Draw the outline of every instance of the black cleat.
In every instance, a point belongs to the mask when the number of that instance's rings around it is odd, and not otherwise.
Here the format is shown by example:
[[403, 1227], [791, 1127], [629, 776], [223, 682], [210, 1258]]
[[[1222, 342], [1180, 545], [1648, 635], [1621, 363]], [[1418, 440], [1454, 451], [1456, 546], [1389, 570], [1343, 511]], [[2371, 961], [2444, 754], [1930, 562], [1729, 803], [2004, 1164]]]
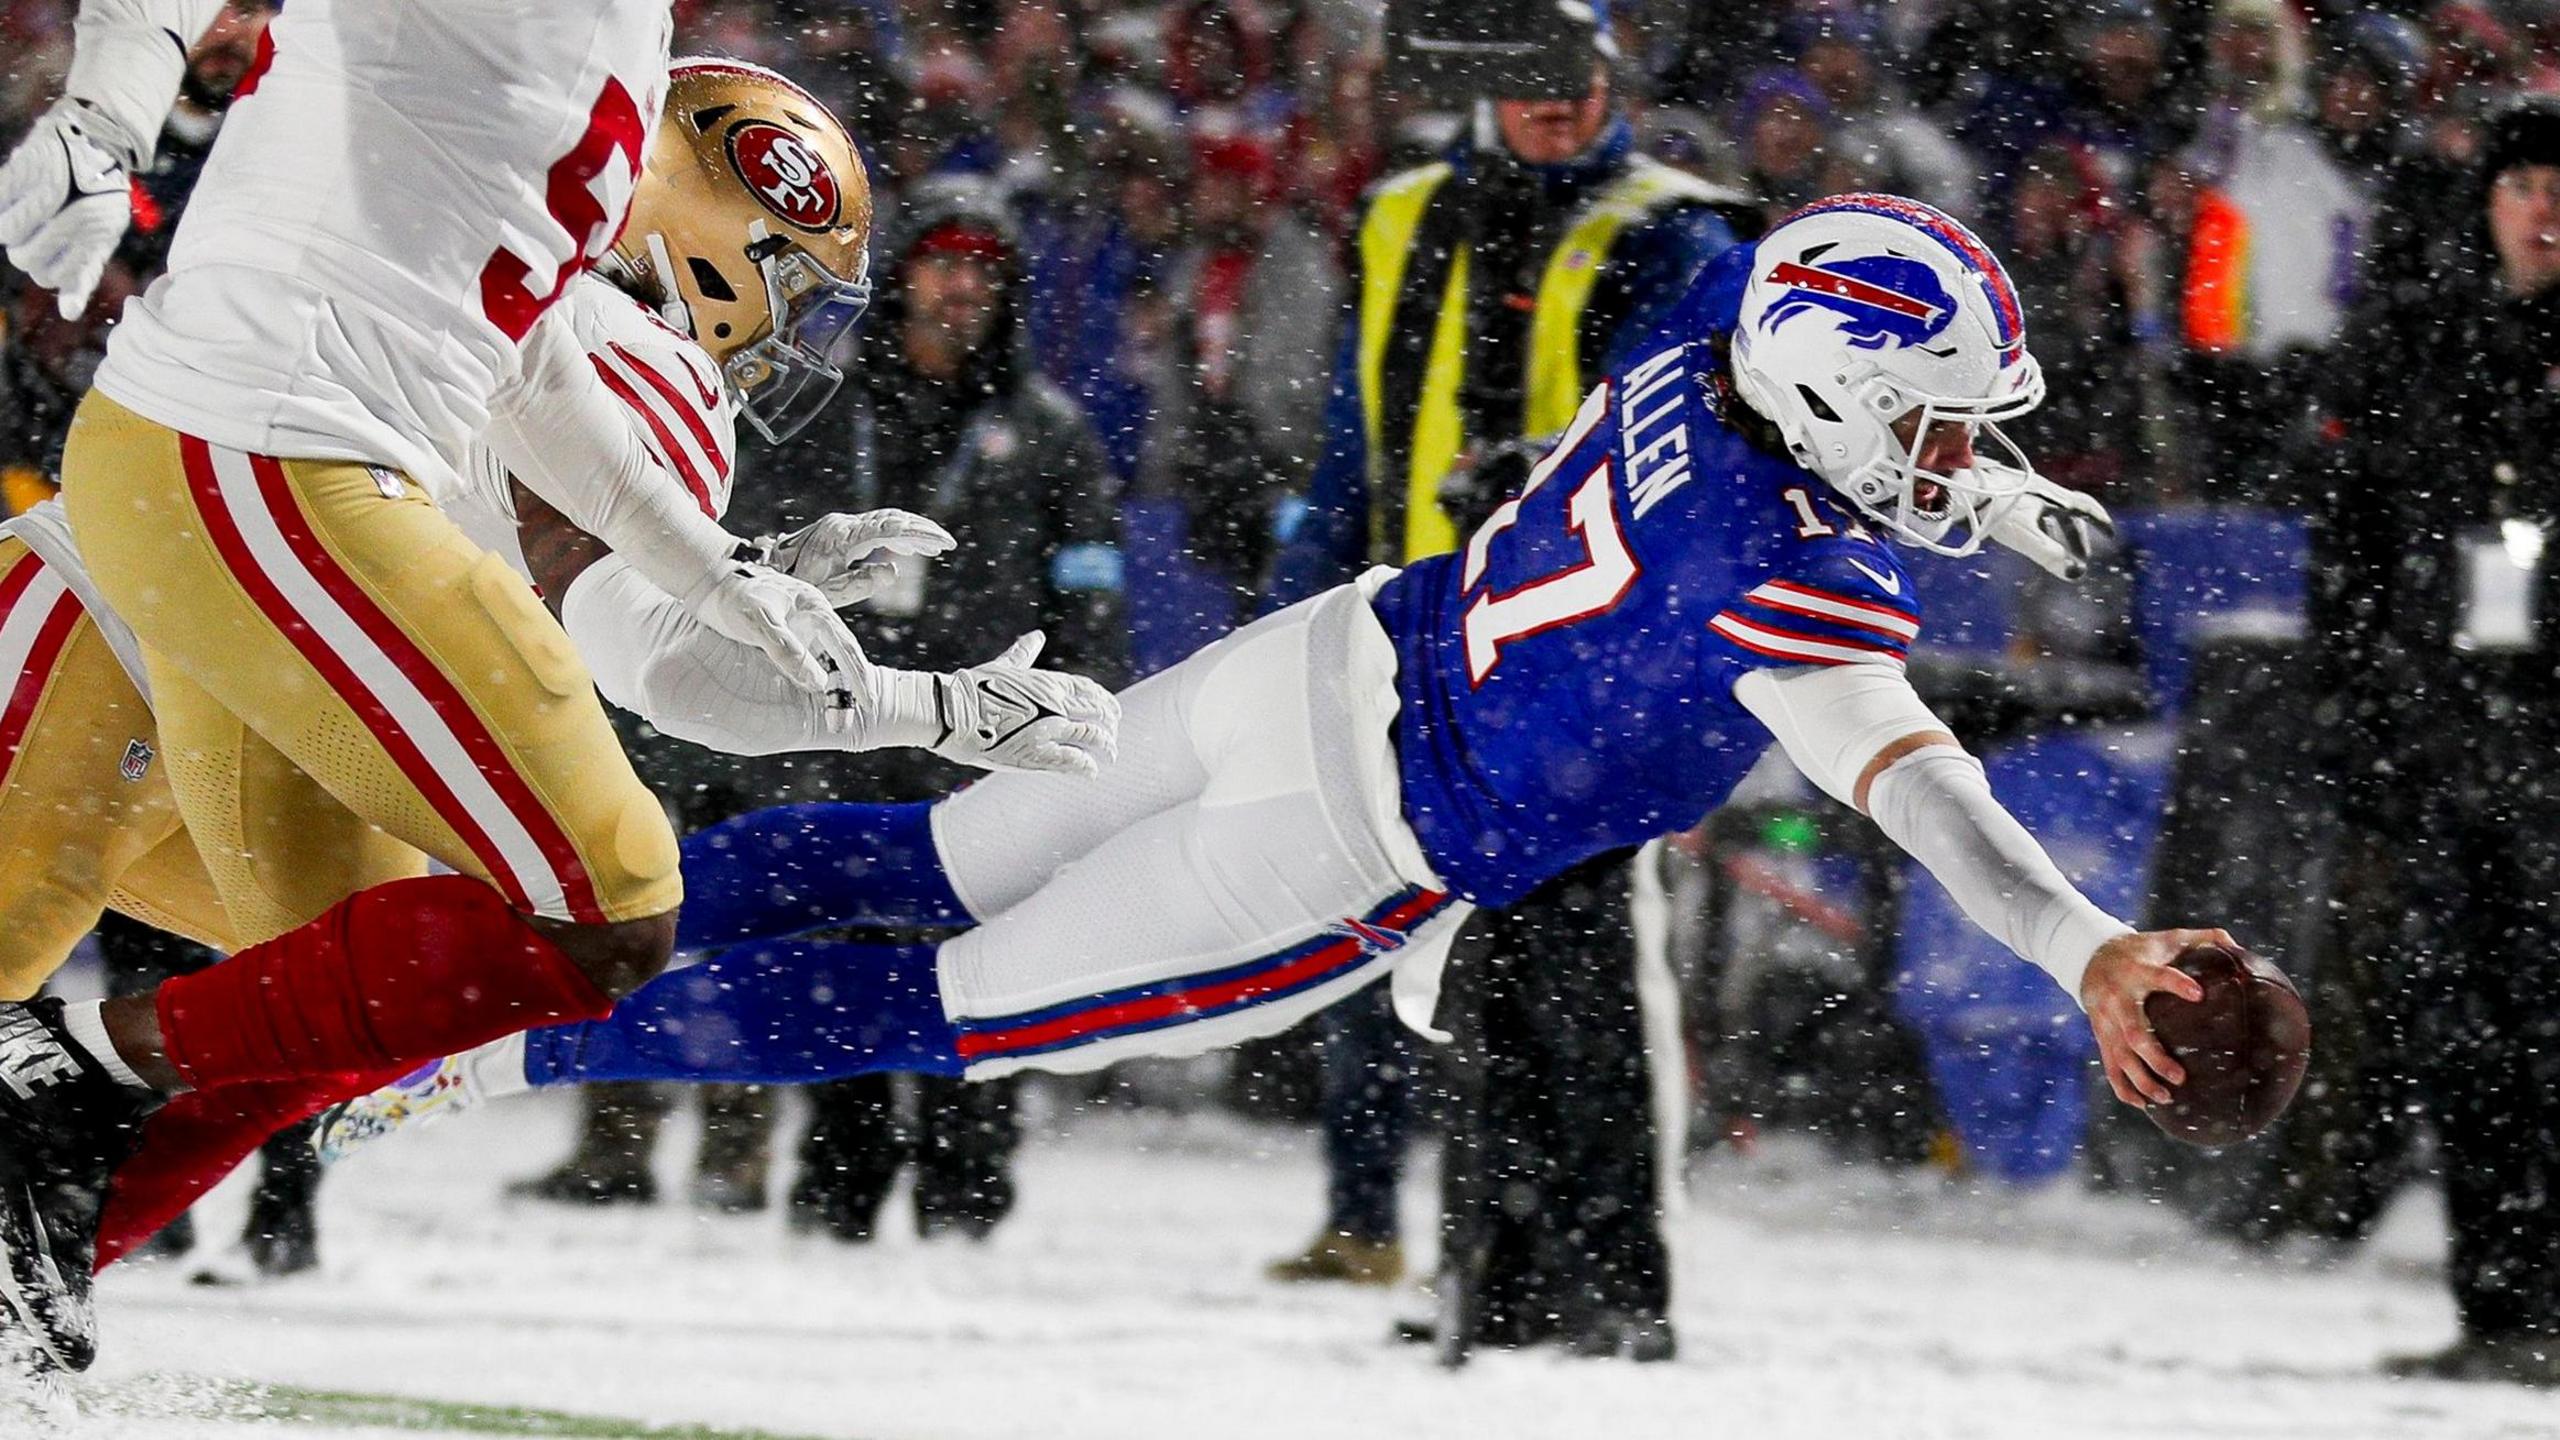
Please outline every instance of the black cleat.
[[24, 1003], [0, 1002], [0, 1262], [0, 1346], [22, 1346], [38, 1370], [85, 1371], [96, 1358], [96, 1330], [91, 1285], [98, 1226], [109, 1178], [138, 1142], [142, 1123], [161, 1101], [155, 1093], [118, 1083], [62, 1028], [62, 1003], [47, 999]]

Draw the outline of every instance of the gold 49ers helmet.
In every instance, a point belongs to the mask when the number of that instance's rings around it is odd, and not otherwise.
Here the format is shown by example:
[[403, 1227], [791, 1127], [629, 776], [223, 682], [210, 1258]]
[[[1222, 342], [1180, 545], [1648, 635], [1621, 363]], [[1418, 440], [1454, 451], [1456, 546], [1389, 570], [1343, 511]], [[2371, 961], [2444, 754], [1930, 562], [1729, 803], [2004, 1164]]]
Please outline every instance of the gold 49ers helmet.
[[841, 383], [841, 360], [870, 297], [867, 250], [874, 204], [864, 165], [846, 128], [815, 98], [780, 74], [742, 61], [689, 57], [672, 62], [664, 111], [646, 154], [626, 225], [606, 264], [617, 280], [659, 294], [667, 313], [720, 363], [749, 421], [770, 440], [781, 440], [808, 423]]

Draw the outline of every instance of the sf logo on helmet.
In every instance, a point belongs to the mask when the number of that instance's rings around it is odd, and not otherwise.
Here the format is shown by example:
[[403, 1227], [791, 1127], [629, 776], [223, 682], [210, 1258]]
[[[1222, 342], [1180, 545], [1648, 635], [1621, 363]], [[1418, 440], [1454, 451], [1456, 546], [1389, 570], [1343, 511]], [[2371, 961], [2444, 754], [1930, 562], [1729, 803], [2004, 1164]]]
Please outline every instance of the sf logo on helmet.
[[731, 130], [727, 141], [734, 167], [767, 208], [791, 224], [807, 230], [824, 230], [836, 222], [840, 201], [838, 182], [827, 165], [799, 136], [781, 126], [765, 121], [748, 121]]
[[1954, 316], [1955, 302], [1928, 264], [1892, 255], [1869, 255], [1818, 263], [1781, 261], [1768, 273], [1767, 284], [1791, 292], [1767, 309], [1760, 328], [1770, 331], [1794, 317], [1820, 308], [1841, 316], [1841, 332], [1852, 346], [1874, 350], [1923, 344], [1944, 333]]

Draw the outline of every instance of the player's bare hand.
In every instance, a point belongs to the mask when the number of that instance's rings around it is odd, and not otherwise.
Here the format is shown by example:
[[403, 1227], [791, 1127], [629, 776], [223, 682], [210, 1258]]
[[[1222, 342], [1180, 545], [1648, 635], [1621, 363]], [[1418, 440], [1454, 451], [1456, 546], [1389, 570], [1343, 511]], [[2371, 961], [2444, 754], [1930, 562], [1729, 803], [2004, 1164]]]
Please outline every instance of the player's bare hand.
[[979, 767], [1094, 776], [1115, 754], [1121, 711], [1116, 697], [1087, 677], [1032, 668], [1046, 640], [1035, 630], [1019, 638], [996, 659], [937, 678], [944, 738], [932, 748], [947, 759]]
[[45, 112], [0, 168], [0, 243], [10, 262], [57, 296], [58, 311], [66, 320], [80, 317], [130, 221], [132, 197], [124, 154], [130, 149], [113, 121], [82, 103], [65, 97]]
[[2173, 1101], [2173, 1087], [2185, 1082], [2186, 1074], [2154, 1032], [2142, 1008], [2150, 994], [2167, 992], [2194, 1003], [2205, 998], [2202, 984], [2172, 965], [2177, 956], [2194, 945], [2212, 943], [2239, 949], [2228, 933], [2218, 929], [2182, 929], [2121, 935], [2099, 947], [2082, 979], [2080, 999], [2097, 1041], [2110, 1086], [2121, 1101], [2138, 1109]]
[[933, 557], [949, 552], [957, 543], [946, 529], [927, 517], [893, 507], [857, 513], [833, 513], [789, 534], [762, 538], [756, 544], [767, 564], [817, 587], [839, 609], [865, 601], [891, 583], [905, 557]]

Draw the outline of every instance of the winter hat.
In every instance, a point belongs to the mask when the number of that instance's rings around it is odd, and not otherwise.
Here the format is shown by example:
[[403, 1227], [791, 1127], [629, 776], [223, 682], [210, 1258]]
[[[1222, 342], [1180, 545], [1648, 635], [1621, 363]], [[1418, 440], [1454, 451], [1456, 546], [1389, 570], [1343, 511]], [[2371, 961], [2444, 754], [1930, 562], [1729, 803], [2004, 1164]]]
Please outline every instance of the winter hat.
[[1826, 127], [1833, 121], [1831, 106], [1806, 77], [1794, 70], [1763, 71], [1750, 81], [1738, 106], [1736, 132], [1747, 137], [1767, 112], [1781, 103], [1794, 103], [1803, 109], [1819, 124]]
[[2526, 95], [2509, 102], [2490, 118], [2483, 146], [2483, 178], [2493, 182], [2507, 169], [2528, 165], [2560, 165], [2560, 96]]

